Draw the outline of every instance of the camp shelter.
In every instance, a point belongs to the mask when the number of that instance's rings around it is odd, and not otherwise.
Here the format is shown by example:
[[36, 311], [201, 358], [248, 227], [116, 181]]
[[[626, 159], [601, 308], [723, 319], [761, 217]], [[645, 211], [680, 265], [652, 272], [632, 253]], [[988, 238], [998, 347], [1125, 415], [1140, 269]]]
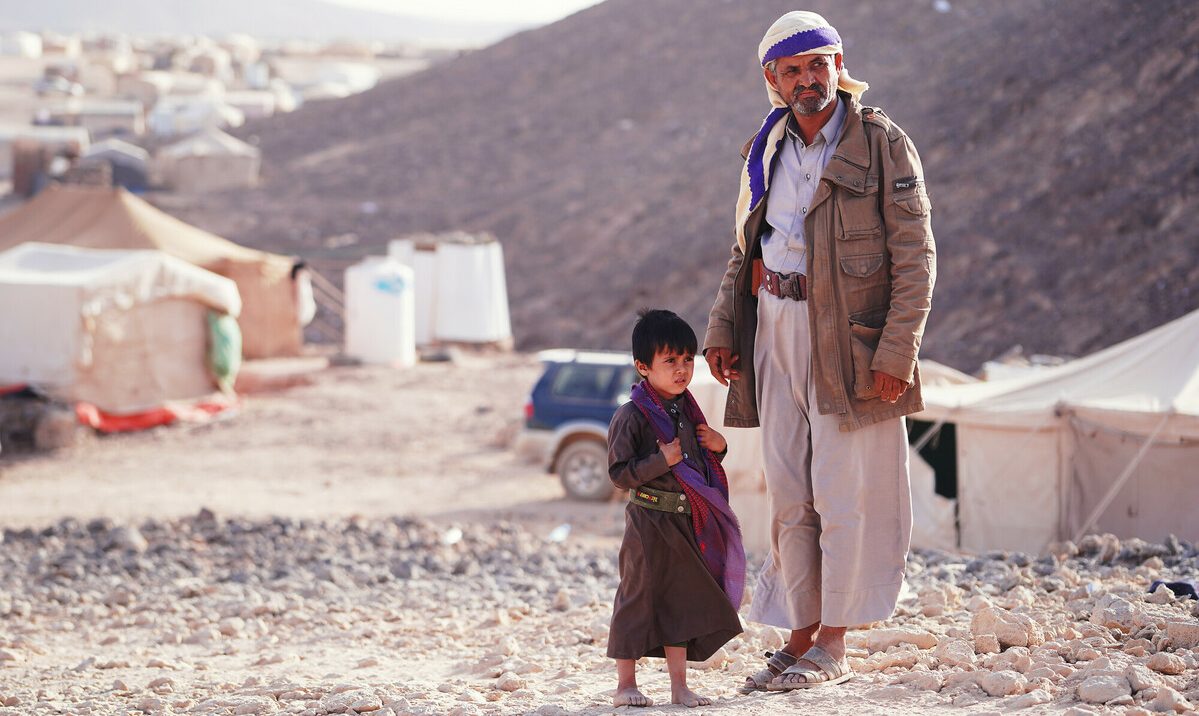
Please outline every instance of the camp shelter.
[[916, 418], [932, 422], [937, 430], [949, 428], [955, 431], [959, 535], [960, 547], [971, 550], [1008, 549], [1039, 553], [1055, 540], [1075, 539], [1089, 530], [1160, 542], [1170, 534], [1189, 540], [1199, 539], [1199, 520], [1195, 516], [1199, 493], [1199, 310], [1148, 332], [1083, 358], [1008, 379], [961, 385], [929, 386], [924, 392], [927, 409]]
[[92, 145], [82, 156], [81, 162], [104, 162], [111, 166], [112, 184], [134, 191], [142, 191], [147, 187], [149, 172], [149, 155], [147, 151], [137, 146], [119, 139], [111, 138]]
[[29, 241], [108, 249], [157, 249], [235, 281], [244, 305], [239, 321], [243, 338], [243, 354], [247, 359], [297, 355], [301, 346], [301, 329], [292, 258], [250, 249], [209, 233], [170, 216], [123, 189], [67, 186], [51, 186], [32, 200], [0, 217], [0, 251]]
[[157, 169], [163, 184], [178, 191], [199, 192], [251, 186], [257, 184], [261, 158], [258, 149], [211, 126], [188, 138], [161, 149], [156, 156]]
[[157, 408], [167, 402], [200, 398], [218, 390], [208, 366], [209, 311], [236, 316], [242, 305], [234, 282], [157, 250], [99, 250], [38, 243], [26, 243], [0, 253], [0, 385], [29, 384], [63, 401], [89, 403], [108, 413], [129, 414]]

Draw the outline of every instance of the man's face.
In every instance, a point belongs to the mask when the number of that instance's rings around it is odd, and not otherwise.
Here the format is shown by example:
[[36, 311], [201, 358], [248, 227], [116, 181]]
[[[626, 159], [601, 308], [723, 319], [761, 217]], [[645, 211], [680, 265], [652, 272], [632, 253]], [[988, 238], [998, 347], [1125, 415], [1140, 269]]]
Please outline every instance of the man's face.
[[835, 91], [842, 62], [842, 55], [811, 54], [779, 58], [772, 73], [769, 68], [764, 68], [766, 79], [795, 112], [801, 115], [811, 115], [819, 113], [831, 104], [835, 98]]

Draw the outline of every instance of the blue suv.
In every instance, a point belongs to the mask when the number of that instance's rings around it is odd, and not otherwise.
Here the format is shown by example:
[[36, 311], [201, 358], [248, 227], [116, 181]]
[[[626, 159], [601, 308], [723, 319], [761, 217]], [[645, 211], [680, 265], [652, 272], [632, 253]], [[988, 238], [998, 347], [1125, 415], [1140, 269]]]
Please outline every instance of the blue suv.
[[630, 353], [563, 350], [543, 351], [537, 355], [546, 368], [532, 390], [525, 407], [525, 427], [516, 443], [516, 452], [545, 463], [549, 472], [557, 473], [567, 494], [576, 499], [600, 501], [610, 499], [616, 490], [608, 476], [607, 453], [607, 437], [608, 425], [618, 406], [628, 400], [629, 390], [638, 379]]

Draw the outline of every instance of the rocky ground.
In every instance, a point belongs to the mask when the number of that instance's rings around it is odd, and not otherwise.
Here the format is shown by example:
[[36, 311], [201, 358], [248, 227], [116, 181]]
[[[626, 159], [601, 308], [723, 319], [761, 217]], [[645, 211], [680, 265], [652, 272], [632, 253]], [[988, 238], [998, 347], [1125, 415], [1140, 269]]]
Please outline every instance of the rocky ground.
[[[45, 528], [4, 531], [0, 571], [0, 716], [34, 713], [119, 714], [569, 714], [608, 714], [613, 670], [604, 653], [616, 573], [614, 552], [555, 534], [547, 539], [512, 523], [442, 527], [419, 519], [313, 521], [224, 519], [206, 510], [190, 518], [133, 525], [65, 520]], [[732, 687], [782, 640], [779, 630], [754, 626], [694, 672], [694, 685], [717, 700], [709, 712], [761, 714], [806, 707], [814, 712], [904, 713], [949, 710], [1144, 714], [1193, 711], [1199, 700], [1199, 603], [1146, 589], [1152, 579], [1199, 572], [1199, 554], [1191, 544], [1154, 545], [1092, 537], [1040, 560], [1014, 553], [973, 558], [921, 552], [912, 557], [910, 591], [895, 617], [873, 629], [850, 632], [851, 664], [860, 677], [838, 690], [738, 696]], [[651, 697], [666, 698], [667, 680], [656, 662], [643, 666], [643, 683]]]
[[[316, 372], [285, 392], [248, 395], [237, 413], [217, 422], [88, 440], [58, 453], [0, 459], [0, 714], [513, 714], [610, 715], [614, 672], [605, 654], [623, 506], [566, 501], [552, 475], [515, 459], [509, 447], [525, 395], [539, 371], [531, 357], [511, 355], [422, 364], [408, 371], [343, 366]], [[759, 716], [799, 710], [820, 714], [1034, 713], [1127, 714], [1194, 710], [1199, 703], [1199, 602], [1147, 590], [1153, 580], [1196, 580], [1199, 552], [1188, 543], [1150, 544], [1090, 536], [1077, 546], [1057, 545], [1053, 556], [913, 554], [908, 589], [893, 620], [849, 633], [854, 680], [835, 689], [741, 696], [734, 690], [783, 639], [779, 630], [754, 625], [692, 674], [692, 686], [717, 702], [696, 712]], [[658, 659], [641, 666], [642, 686], [657, 701], [669, 700], [668, 680]], [[648, 712], [687, 712], [681, 705], [649, 708]]]

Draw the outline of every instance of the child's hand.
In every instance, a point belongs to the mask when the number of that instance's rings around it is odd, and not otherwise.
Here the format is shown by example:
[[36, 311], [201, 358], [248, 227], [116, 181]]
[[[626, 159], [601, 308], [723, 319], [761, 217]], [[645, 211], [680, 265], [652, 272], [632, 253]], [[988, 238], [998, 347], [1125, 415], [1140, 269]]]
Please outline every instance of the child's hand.
[[672, 442], [665, 444], [659, 442], [658, 444], [661, 452], [664, 456], [669, 466], [673, 466], [682, 461], [682, 453], [681, 446], [678, 436]]
[[701, 424], [696, 427], [696, 432], [699, 443], [705, 448], [714, 453], [723, 453], [727, 448], [727, 440], [718, 432], [705, 424]]

